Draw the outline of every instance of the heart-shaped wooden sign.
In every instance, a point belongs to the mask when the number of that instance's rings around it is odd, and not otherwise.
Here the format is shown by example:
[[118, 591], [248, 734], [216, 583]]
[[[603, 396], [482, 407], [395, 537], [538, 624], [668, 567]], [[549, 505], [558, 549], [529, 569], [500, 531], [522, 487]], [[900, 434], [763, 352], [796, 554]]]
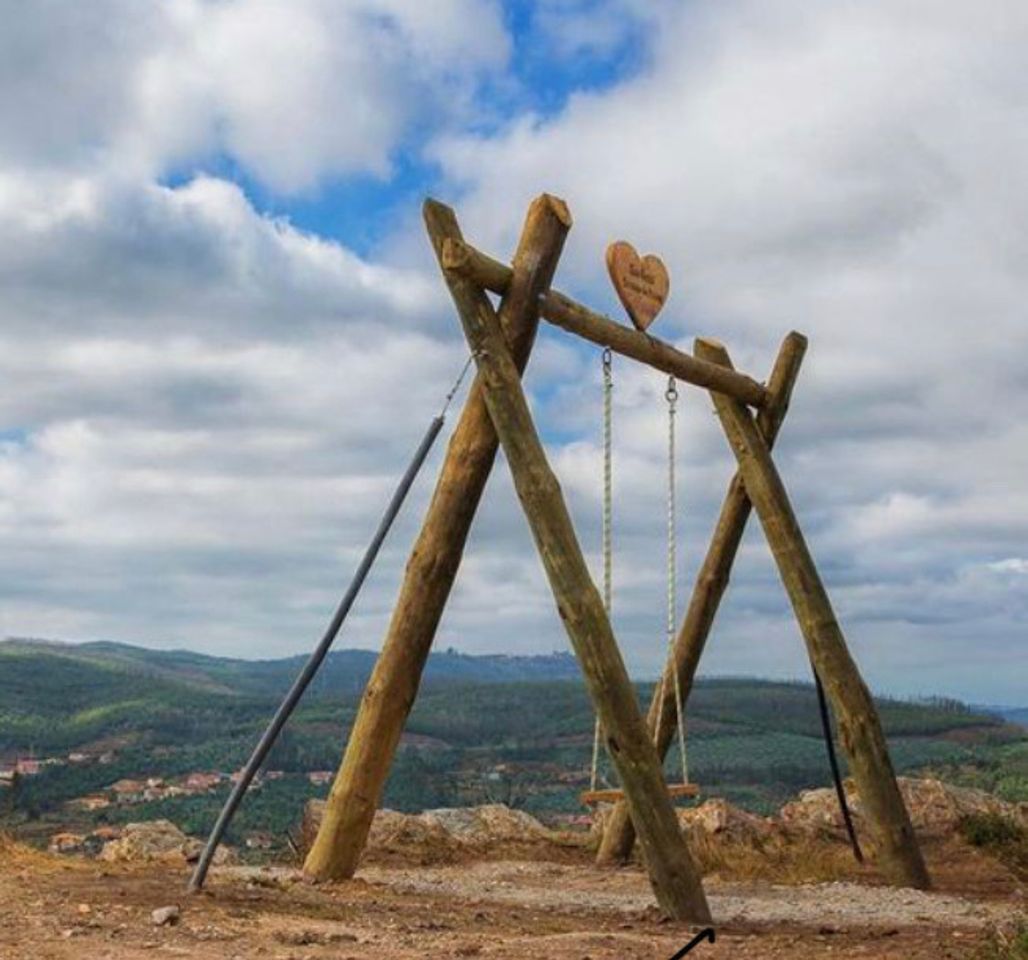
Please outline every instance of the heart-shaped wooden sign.
[[609, 245], [606, 252], [606, 261], [609, 274], [619, 298], [637, 329], [644, 332], [653, 321], [666, 302], [669, 292], [669, 275], [661, 259], [652, 253], [640, 258], [634, 247], [625, 241], [618, 241]]

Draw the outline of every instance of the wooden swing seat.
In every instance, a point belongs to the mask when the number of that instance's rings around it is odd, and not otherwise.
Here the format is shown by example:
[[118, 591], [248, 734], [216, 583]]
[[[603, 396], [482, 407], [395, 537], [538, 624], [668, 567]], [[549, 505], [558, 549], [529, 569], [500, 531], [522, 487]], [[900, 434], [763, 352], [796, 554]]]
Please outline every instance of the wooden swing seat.
[[[597, 805], [603, 803], [616, 803], [624, 799], [624, 792], [620, 789], [605, 789], [601, 790], [591, 790], [583, 792], [580, 796], [581, 803], [586, 806]], [[673, 799], [699, 796], [700, 791], [699, 786], [693, 783], [669, 784], [667, 789], [668, 795]]]

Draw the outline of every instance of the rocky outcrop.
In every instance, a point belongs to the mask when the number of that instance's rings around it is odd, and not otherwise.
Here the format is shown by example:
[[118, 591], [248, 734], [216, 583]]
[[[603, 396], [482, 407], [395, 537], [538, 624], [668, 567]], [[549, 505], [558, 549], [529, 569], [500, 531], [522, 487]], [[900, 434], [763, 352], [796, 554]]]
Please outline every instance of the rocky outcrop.
[[511, 809], [501, 803], [470, 808], [444, 808], [428, 811], [420, 815], [426, 822], [435, 824], [463, 843], [475, 845], [489, 845], [495, 843], [518, 843], [551, 842], [555, 835], [539, 821], [525, 812]]
[[[717, 837], [726, 840], [749, 841], [759, 837], [770, 836], [775, 830], [775, 824], [771, 819], [750, 813], [721, 798], [712, 798], [695, 807], [680, 808], [676, 811], [682, 831], [694, 839]], [[607, 823], [613, 807], [608, 804], [597, 809], [592, 824], [591, 835], [594, 843], [598, 843]]]
[[[915, 828], [919, 832], [940, 834], [952, 831], [964, 817], [976, 814], [1000, 815], [1028, 827], [1028, 806], [1008, 803], [981, 790], [954, 786], [935, 779], [899, 778], [898, 782]], [[789, 802], [781, 809], [778, 819], [787, 826], [806, 832], [842, 833], [844, 825], [834, 789], [827, 788], [802, 792], [798, 799]], [[862, 826], [863, 814], [862, 806], [853, 781], [847, 779], [845, 786], [848, 801], [858, 827]]]
[[[167, 819], [146, 822], [132, 823], [125, 826], [120, 837], [105, 844], [99, 854], [100, 859], [111, 862], [150, 862], [154, 861], [176, 863], [194, 862], [204, 847], [201, 842], [188, 836]], [[231, 862], [232, 854], [228, 847], [220, 847], [213, 860], [217, 864]]]
[[678, 810], [678, 818], [683, 830], [702, 833], [707, 836], [718, 836], [736, 840], [749, 840], [770, 835], [776, 829], [773, 821], [768, 818], [753, 814], [733, 805], [723, 798], [711, 798], [695, 808], [685, 808]]
[[[567, 841], [562, 835], [549, 830], [529, 814], [499, 804], [467, 808], [443, 808], [412, 815], [384, 809], [376, 812], [364, 854], [371, 860], [398, 859], [413, 863], [433, 863], [452, 862], [482, 853], [550, 844], [565, 845]], [[306, 852], [316, 836], [324, 811], [324, 801], [312, 800], [306, 804], [301, 829], [301, 845]]]

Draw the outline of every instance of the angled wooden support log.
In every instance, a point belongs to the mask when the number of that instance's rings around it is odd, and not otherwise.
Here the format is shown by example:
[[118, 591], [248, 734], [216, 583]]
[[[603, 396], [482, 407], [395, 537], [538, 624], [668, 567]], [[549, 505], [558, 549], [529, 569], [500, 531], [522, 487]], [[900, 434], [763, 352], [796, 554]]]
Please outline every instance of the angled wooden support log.
[[[408, 715], [416, 696], [424, 665], [459, 566], [470, 527], [496, 455], [498, 441], [483, 400], [481, 385], [476, 379], [452, 437], [423, 526], [408, 561], [396, 606], [378, 659], [363, 696], [337, 777], [331, 791], [321, 828], [304, 865], [308, 875], [321, 879], [351, 878], [357, 868]], [[564, 201], [544, 194], [531, 204], [514, 260], [512, 278], [500, 307], [500, 321], [519, 369], [524, 369], [538, 328], [538, 295], [550, 285], [572, 219]], [[452, 238], [457, 226], [450, 215], [440, 229], [429, 229], [438, 256], [444, 233]]]
[[[516, 489], [532, 531], [564, 625], [580, 663], [591, 696], [607, 737], [607, 747], [617, 768], [641, 842], [654, 892], [662, 908], [674, 919], [710, 923], [710, 914], [699, 876], [680, 831], [657, 757], [638, 708], [633, 690], [599, 594], [589, 574], [557, 480], [548, 463], [527, 404], [518, 373], [489, 300], [480, 285], [451, 271], [448, 281], [466, 337], [475, 356], [483, 386], [486, 405], [510, 467]], [[426, 206], [426, 219], [430, 220], [439, 213], [431, 203]]]
[[[703, 361], [647, 333], [643, 333], [593, 311], [557, 291], [549, 290], [543, 294], [540, 309], [541, 316], [550, 322], [595, 343], [698, 386], [718, 390], [758, 408], [767, 405], [770, 400], [769, 392], [764, 386], [746, 375]], [[511, 268], [487, 256], [461, 240], [453, 239], [443, 247], [442, 262], [445, 267], [489, 290], [501, 293], [507, 289], [511, 281]]]
[[[839, 732], [872, 834], [882, 872], [893, 882], [926, 890], [931, 882], [896, 779], [876, 708], [849, 650], [777, 470], [750, 412], [737, 400], [712, 392], [713, 402], [739, 467], [748, 497], [756, 510], [796, 616], [811, 659], [831, 701], [838, 722]], [[697, 340], [696, 354], [718, 364], [731, 365], [726, 349], [715, 341]]]
[[[696, 671], [720, 603], [728, 584], [730, 574], [751, 510], [751, 503], [746, 493], [741, 475], [738, 471], [730, 481], [708, 551], [698, 573], [686, 614], [676, 638], [663, 681], [654, 691], [646, 719], [659, 755], [663, 760], [673, 741], [677, 727], [677, 711], [673, 671], [677, 672], [683, 706], [688, 701]], [[758, 415], [757, 426], [768, 447], [772, 447], [787, 412], [792, 393], [807, 346], [806, 337], [792, 331], [784, 339], [768, 382], [769, 403]], [[619, 801], [608, 820], [597, 856], [597, 862], [606, 865], [627, 862], [635, 840], [635, 832], [625, 802]]]

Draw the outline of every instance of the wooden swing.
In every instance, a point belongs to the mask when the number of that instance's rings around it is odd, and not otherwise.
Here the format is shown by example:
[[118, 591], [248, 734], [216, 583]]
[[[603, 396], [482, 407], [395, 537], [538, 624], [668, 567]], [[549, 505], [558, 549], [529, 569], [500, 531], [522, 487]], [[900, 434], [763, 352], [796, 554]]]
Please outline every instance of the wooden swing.
[[[494, 259], [465, 241], [453, 210], [431, 199], [423, 207], [427, 231], [478, 372], [450, 443], [418, 539], [412, 549], [384, 645], [359, 708], [318, 835], [305, 861], [305, 874], [325, 881], [354, 876], [439, 622], [457, 574], [467, 537], [498, 448], [502, 449], [569, 640], [575, 652], [606, 738], [625, 796], [614, 806], [597, 859], [604, 863], [624, 862], [638, 834], [646, 850], [646, 867], [658, 903], [671, 919], [710, 924], [711, 916], [697, 868], [674, 814], [658, 761], [675, 734], [669, 704], [652, 703], [648, 722], [642, 717], [600, 594], [589, 574], [570, 514], [538, 433], [520, 378], [531, 351], [539, 319], [707, 391], [737, 465], [675, 645], [675, 667], [687, 696], [751, 511], [758, 517], [815, 668], [835, 712], [884, 875], [892, 883], [926, 890], [931, 883], [893, 769], [877, 711], [848, 647], [771, 451], [784, 416], [808, 341], [796, 331], [786, 335], [766, 386], [733, 368], [728, 350], [716, 340], [698, 338], [692, 353], [602, 315], [551, 287], [571, 219], [566, 203], [545, 193], [529, 207], [519, 245], [509, 265]], [[619, 260], [627, 290], [655, 315], [663, 301], [659, 272], [629, 249]], [[502, 296], [498, 307], [490, 300], [489, 291]]]
[[[654, 731], [656, 742], [661, 725], [667, 673], [673, 676], [675, 714], [679, 747], [681, 782], [666, 784], [668, 796], [674, 800], [699, 796], [700, 788], [689, 780], [683, 701], [679, 672], [674, 667], [674, 649], [677, 618], [676, 505], [676, 475], [675, 430], [678, 395], [675, 376], [669, 375], [665, 395], [668, 417], [667, 472], [667, 668], [662, 671], [659, 689], [659, 711]], [[603, 599], [608, 618], [612, 609], [612, 398], [613, 391], [612, 352], [608, 346], [602, 353], [603, 395], [603, 500], [602, 521]], [[656, 316], [657, 309], [646, 310], [646, 302], [631, 294], [630, 276], [623, 265], [639, 262], [635, 250], [623, 241], [608, 247], [606, 259], [613, 284], [635, 326], [643, 333]], [[584, 806], [621, 802], [625, 792], [616, 788], [600, 788], [598, 782], [602, 730], [598, 714], [595, 719], [591, 767], [590, 788], [579, 795]], [[668, 290], [667, 272], [659, 258], [651, 255], [644, 259], [643, 266], [656, 281], [663, 302]]]

